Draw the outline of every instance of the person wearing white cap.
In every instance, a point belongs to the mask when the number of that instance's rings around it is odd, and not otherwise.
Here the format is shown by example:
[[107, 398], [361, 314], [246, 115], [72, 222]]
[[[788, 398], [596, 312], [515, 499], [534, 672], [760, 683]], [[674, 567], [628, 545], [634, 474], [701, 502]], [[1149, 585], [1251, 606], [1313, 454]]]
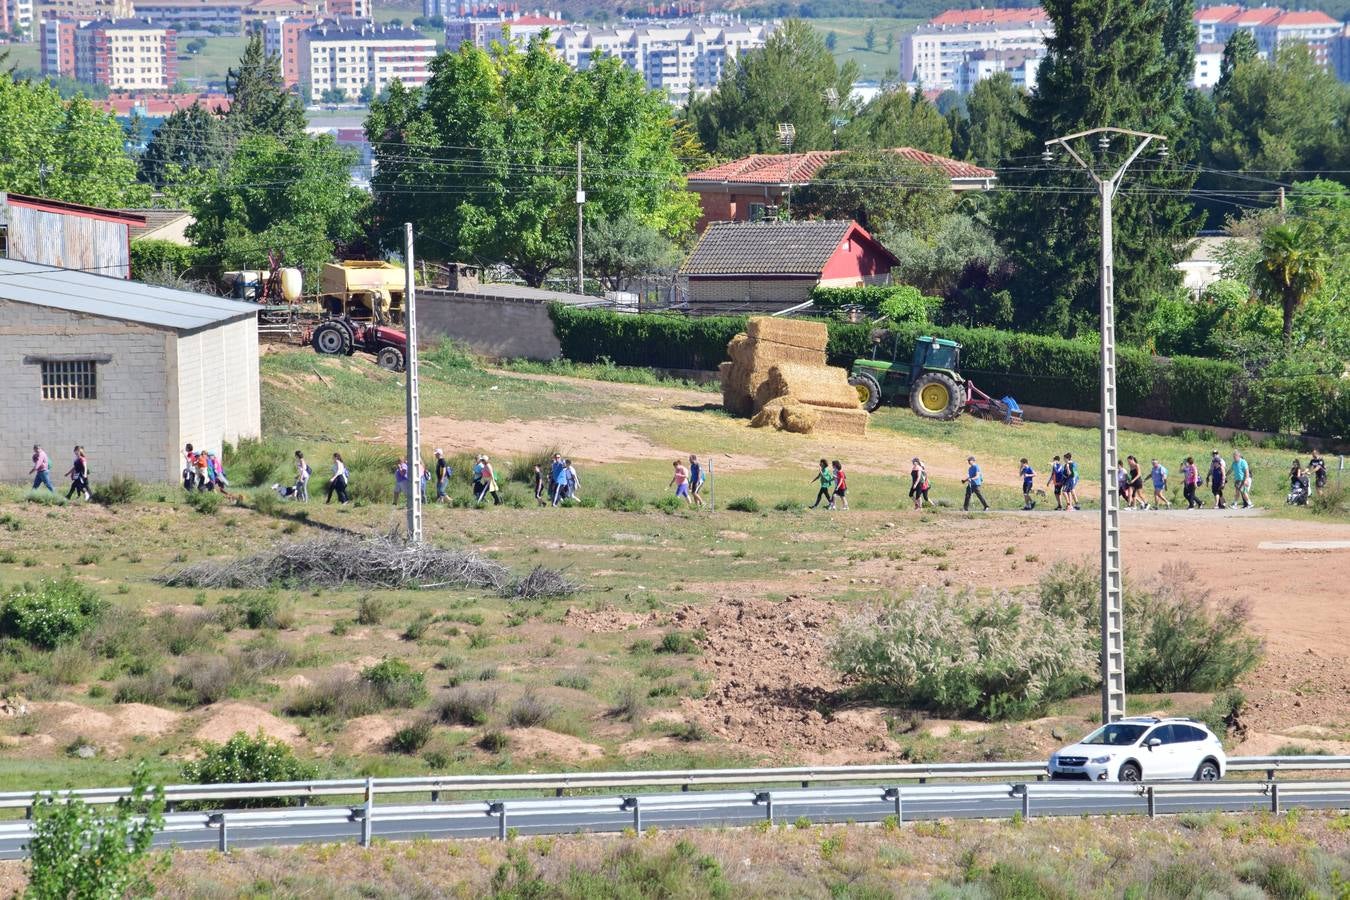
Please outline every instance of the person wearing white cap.
[[448, 502], [447, 490], [452, 470], [444, 458], [442, 449], [438, 448], [434, 451], [435, 460], [436, 502]]

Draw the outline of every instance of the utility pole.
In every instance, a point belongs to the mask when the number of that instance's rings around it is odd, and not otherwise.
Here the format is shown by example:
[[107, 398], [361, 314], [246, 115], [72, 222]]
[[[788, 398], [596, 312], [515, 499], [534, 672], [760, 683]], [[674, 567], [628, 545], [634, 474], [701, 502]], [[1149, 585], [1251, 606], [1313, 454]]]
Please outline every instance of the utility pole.
[[[1098, 190], [1101, 203], [1101, 275], [1100, 280], [1101, 374], [1101, 438], [1100, 455], [1101, 477], [1101, 633], [1102, 722], [1106, 723], [1122, 718], [1126, 710], [1122, 572], [1119, 521], [1119, 497], [1116, 476], [1118, 464], [1116, 357], [1114, 316], [1113, 201], [1125, 172], [1149, 144], [1156, 141], [1162, 144], [1160, 154], [1166, 158], [1166, 138], [1160, 135], [1115, 128], [1098, 128], [1046, 141], [1042, 159], [1047, 163], [1053, 160], [1052, 147], [1058, 145], [1090, 175]], [[1102, 151], [1108, 150], [1114, 134], [1138, 141], [1130, 155], [1109, 177], [1102, 177], [1074, 148], [1071, 142], [1096, 136]]]
[[586, 201], [586, 196], [582, 186], [582, 163], [583, 143], [578, 140], [577, 145], [576, 201], [577, 211], [576, 248], [576, 264], [577, 294], [585, 294], [583, 267], [583, 253], [584, 205]]
[[423, 536], [422, 491], [422, 463], [420, 455], [420, 405], [418, 379], [418, 351], [415, 304], [415, 281], [413, 225], [405, 222], [405, 288], [404, 311], [406, 339], [405, 372], [406, 394], [406, 456], [409, 467], [410, 489], [407, 499], [407, 529], [409, 541], [414, 544], [421, 543]]

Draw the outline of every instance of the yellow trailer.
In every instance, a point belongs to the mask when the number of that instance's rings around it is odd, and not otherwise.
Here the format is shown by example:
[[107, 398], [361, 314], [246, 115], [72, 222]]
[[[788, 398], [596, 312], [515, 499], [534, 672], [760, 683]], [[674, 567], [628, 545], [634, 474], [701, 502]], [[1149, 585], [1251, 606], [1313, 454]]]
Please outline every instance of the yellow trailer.
[[345, 260], [324, 265], [320, 279], [321, 303], [325, 312], [332, 316], [346, 316], [356, 320], [376, 321], [381, 324], [402, 326], [406, 281], [405, 268], [384, 261]]

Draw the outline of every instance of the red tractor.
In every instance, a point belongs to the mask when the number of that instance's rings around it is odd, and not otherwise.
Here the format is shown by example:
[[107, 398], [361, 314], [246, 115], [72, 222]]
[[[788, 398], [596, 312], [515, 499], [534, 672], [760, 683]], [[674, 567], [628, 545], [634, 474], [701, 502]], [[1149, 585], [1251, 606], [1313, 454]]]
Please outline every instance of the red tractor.
[[373, 355], [379, 366], [394, 371], [403, 371], [406, 364], [407, 337], [403, 331], [371, 322], [361, 323], [344, 316], [324, 320], [314, 328], [309, 340], [310, 344], [317, 353], [325, 355], [353, 355], [357, 350]]

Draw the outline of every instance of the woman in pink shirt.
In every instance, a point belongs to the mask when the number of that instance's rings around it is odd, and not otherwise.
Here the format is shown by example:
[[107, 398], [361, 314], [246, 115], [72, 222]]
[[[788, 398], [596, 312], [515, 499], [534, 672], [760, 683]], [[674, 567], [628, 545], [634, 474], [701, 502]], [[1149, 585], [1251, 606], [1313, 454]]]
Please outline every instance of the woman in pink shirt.
[[675, 496], [678, 498], [683, 497], [687, 503], [692, 503], [689, 493], [688, 486], [688, 473], [681, 461], [677, 459], [673, 462], [674, 473], [669, 485], [674, 485], [675, 489]]

